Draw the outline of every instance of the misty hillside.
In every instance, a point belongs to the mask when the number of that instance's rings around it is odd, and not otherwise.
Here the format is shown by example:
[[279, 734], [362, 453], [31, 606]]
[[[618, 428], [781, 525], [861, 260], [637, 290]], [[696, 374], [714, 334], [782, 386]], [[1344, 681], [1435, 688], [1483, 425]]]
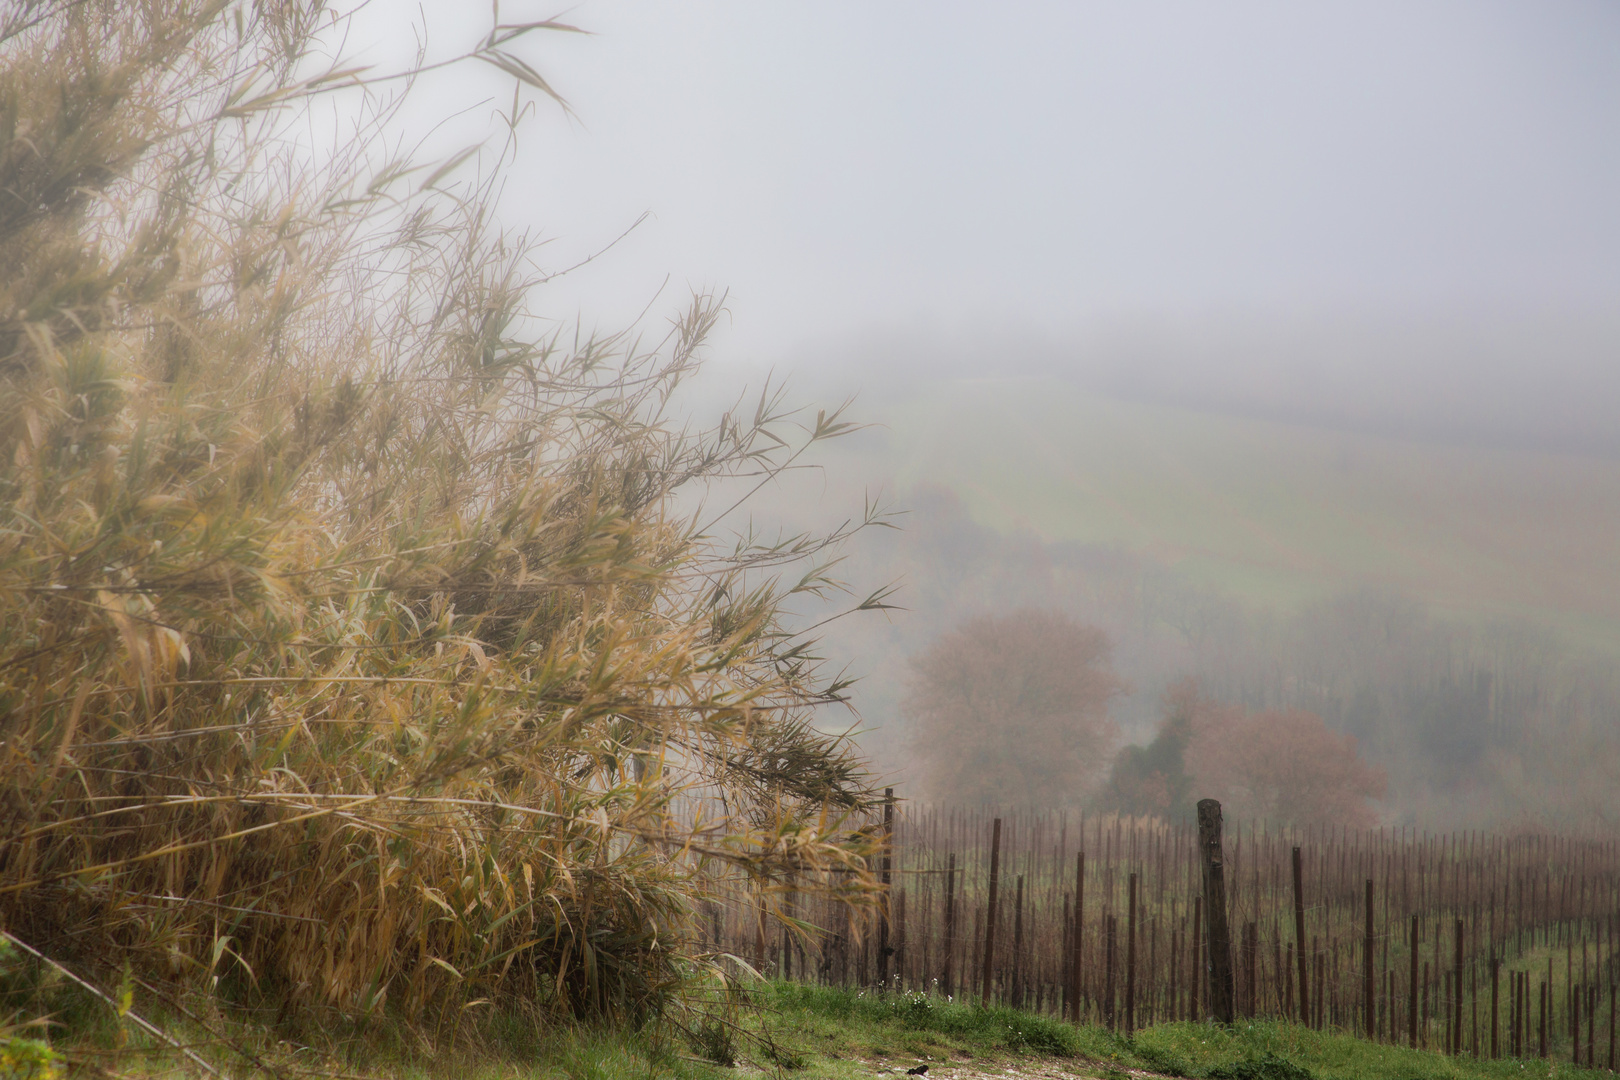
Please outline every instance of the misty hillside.
[[898, 579], [904, 607], [884, 624], [834, 624], [827, 648], [854, 657], [867, 745], [884, 766], [905, 775], [909, 733], [900, 711], [908, 659], [969, 615], [1052, 606], [1108, 631], [1129, 690], [1111, 708], [1125, 741], [1146, 743], [1160, 720], [1163, 691], [1189, 673], [1221, 699], [1255, 708], [1307, 707], [1355, 738], [1392, 781], [1384, 811], [1393, 819], [1481, 823], [1514, 809], [1557, 817], [1609, 813], [1608, 777], [1595, 774], [1620, 695], [1608, 667], [1620, 644], [1620, 576], [1612, 562], [1620, 524], [1620, 460], [1463, 438], [1425, 438], [1110, 396], [1059, 378], [1027, 377], [929, 379], [875, 403], [882, 424], [835, 451], [827, 475], [885, 484], [904, 513], [899, 530], [861, 544], [841, 574], [862, 584]]
[[1289, 608], [1351, 588], [1388, 588], [1458, 613], [1523, 616], [1606, 637], [1620, 627], [1620, 574], [1613, 569], [1614, 541], [1620, 534], [1620, 463], [1611, 459], [1428, 442], [1106, 398], [1051, 380], [959, 380], [934, 387], [890, 413], [895, 481], [901, 491], [928, 484], [957, 492], [975, 520], [1003, 531], [1027, 531], [1047, 542], [1071, 542], [1146, 555], [1191, 582], [1249, 602]]

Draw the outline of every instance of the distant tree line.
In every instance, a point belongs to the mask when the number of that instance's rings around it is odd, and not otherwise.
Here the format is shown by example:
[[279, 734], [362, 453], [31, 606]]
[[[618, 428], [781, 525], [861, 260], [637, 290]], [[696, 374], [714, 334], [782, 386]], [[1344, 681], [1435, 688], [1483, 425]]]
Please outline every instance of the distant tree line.
[[[1034, 769], [993, 799], [1085, 802], [1133, 810], [1184, 809], [1191, 781], [1206, 795], [1216, 790], [1214, 763], [1233, 747], [1225, 771], [1235, 778], [1256, 759], [1238, 751], [1247, 742], [1293, 748], [1266, 767], [1282, 771], [1316, 759], [1344, 762], [1340, 795], [1322, 796], [1316, 809], [1289, 805], [1254, 778], [1227, 792], [1251, 814], [1285, 816], [1325, 812], [1353, 792], [1368, 809], [1353, 818], [1460, 828], [1525, 819], [1565, 825], [1620, 819], [1620, 678], [1612, 655], [1550, 627], [1519, 619], [1442, 617], [1414, 598], [1372, 588], [1354, 588], [1289, 614], [1260, 609], [1195, 585], [1162, 564], [1129, 552], [1002, 533], [974, 522], [949, 491], [925, 490], [915, 495], [908, 527], [877, 552], [875, 574], [906, 578], [905, 603], [916, 615], [887, 627], [854, 627], [848, 639], [873, 668], [862, 687], [864, 710], [883, 721], [869, 743], [880, 758], [933, 797], [977, 790], [956, 779], [941, 785], [935, 762], [962, 742], [933, 743], [925, 713], [939, 704], [917, 682], [947, 667], [951, 653], [995, 654], [987, 629], [1034, 610], [1106, 636], [1107, 647], [1092, 652], [1095, 684], [1111, 686], [1105, 715], [1078, 707], [1063, 716], [1090, 758], [1067, 781], [1048, 785]], [[999, 735], [973, 747], [985, 776], [1005, 766], [1003, 747], [1020, 724], [1043, 734], [1018, 741], [1022, 747], [1044, 746], [1060, 713], [1023, 721], [1003, 707], [992, 722]], [[962, 638], [971, 626], [980, 643], [975, 651]], [[918, 657], [897, 679], [900, 656]]]

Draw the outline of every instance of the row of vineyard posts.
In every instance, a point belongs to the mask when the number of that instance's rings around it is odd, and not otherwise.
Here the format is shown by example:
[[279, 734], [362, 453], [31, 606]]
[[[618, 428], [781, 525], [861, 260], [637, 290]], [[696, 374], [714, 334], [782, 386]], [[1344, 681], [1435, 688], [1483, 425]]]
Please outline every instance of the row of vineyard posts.
[[1598, 836], [1543, 832], [1420, 834], [1410, 829], [1274, 831], [1251, 823], [1223, 837], [1219, 803], [1202, 801], [1196, 823], [1050, 812], [898, 807], [890, 790], [879, 822], [890, 839], [877, 868], [885, 898], [875, 909], [855, 909], [822, 892], [789, 893], [786, 914], [821, 929], [819, 934], [769, 933], [758, 902], [712, 903], [703, 924], [708, 944], [779, 978], [1013, 1006], [1127, 1032], [1165, 1021], [1270, 1018], [1358, 1033], [1369, 1039], [1480, 1057], [1561, 1057], [1589, 1067], [1615, 1067], [1620, 938], [1620, 845]]

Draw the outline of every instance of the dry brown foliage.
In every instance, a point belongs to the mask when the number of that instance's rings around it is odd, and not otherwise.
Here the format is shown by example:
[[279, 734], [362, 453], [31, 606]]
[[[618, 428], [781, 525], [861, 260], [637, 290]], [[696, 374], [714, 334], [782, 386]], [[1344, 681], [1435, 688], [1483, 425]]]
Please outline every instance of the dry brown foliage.
[[1107, 714], [1108, 701], [1124, 688], [1110, 666], [1111, 649], [1105, 634], [1056, 612], [1025, 610], [1002, 616], [983, 616], [968, 620], [912, 660], [908, 692], [903, 707], [914, 726], [912, 750], [923, 788], [934, 798], [953, 802], [1041, 804], [1078, 802], [1107, 758], [1117, 732]]
[[1193, 717], [1191, 736], [1186, 745], [1185, 767], [1199, 798], [1219, 798], [1229, 818], [1266, 821], [1278, 827], [1372, 829], [1380, 818], [1372, 802], [1384, 796], [1388, 784], [1383, 771], [1361, 759], [1353, 736], [1335, 734], [1318, 715], [1304, 710], [1280, 710], [1256, 712], [1202, 702]]
[[[776, 475], [806, 446], [849, 427], [836, 414], [802, 418], [768, 395], [701, 432], [670, 422], [669, 403], [720, 311], [715, 298], [698, 296], [658, 342], [555, 331], [531, 316], [539, 279], [522, 238], [500, 232], [488, 209], [498, 170], [473, 183], [386, 155], [385, 128], [412, 83], [319, 62], [342, 28], [316, 0], [14, 1], [0, 15], [0, 816], [0, 925], [56, 959], [103, 974], [119, 965], [178, 990], [359, 1018], [387, 1009], [451, 1039], [473, 1003], [580, 1015], [644, 1016], [703, 973], [687, 927], [693, 900], [713, 889], [833, 888], [863, 896], [865, 840], [842, 822], [871, 803], [871, 782], [847, 745], [811, 726], [811, 709], [842, 696], [781, 616], [788, 597], [832, 587], [811, 563], [855, 529], [770, 543], [724, 539], [690, 508], [704, 484]], [[290, 137], [311, 100], [335, 93], [365, 118], [321, 157]], [[516, 38], [565, 26], [497, 26], [476, 53], [541, 97], [551, 90], [514, 52]]]

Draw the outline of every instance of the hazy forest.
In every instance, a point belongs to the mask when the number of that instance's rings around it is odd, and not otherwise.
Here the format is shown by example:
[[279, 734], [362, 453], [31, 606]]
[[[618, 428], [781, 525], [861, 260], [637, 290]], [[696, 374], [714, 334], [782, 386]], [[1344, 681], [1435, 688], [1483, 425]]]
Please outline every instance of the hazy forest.
[[[358, 1047], [416, 1063], [465, 1052], [531, 1055], [541, 1032], [656, 1031], [632, 1069], [808, 1068], [755, 1005], [849, 1017], [891, 991], [904, 1023], [961, 1037], [979, 1023], [1001, 1053], [1138, 1054], [1126, 1063], [1177, 1076], [1261, 1076], [1132, 1041], [1140, 1028], [1243, 1017], [1410, 1049], [1598, 1063], [1597, 1009], [1607, 1008], [1614, 1066], [1620, 799], [1620, 464], [1593, 370], [1620, 337], [1609, 324], [1414, 320], [1113, 322], [1076, 347], [1016, 336], [822, 339], [801, 374], [712, 361], [738, 304], [721, 286], [661, 287], [612, 326], [574, 310], [567, 288], [624, 238], [559, 262], [547, 234], [508, 221], [536, 126], [590, 114], [542, 61], [542, 45], [587, 37], [573, 14], [531, 20], [494, 7], [467, 51], [380, 64], [349, 54], [358, 14], [313, 0], [11, 0], [0, 11], [0, 1077], [118, 1076], [138, 1052], [194, 1075], [352, 1076]], [[1508, 364], [1556, 351], [1548, 377], [1474, 384], [1410, 358], [1476, 348]], [[495, 134], [439, 154], [462, 120], [435, 113], [445, 72], [470, 72]], [[1192, 819], [1204, 798], [1224, 806], [1231, 880], [1202, 876]], [[1213, 934], [1238, 958], [1218, 970]], [[618, 1073], [572, 1063], [569, 1078]]]
[[[1112, 650], [1105, 667], [1124, 688], [1097, 717], [1111, 730], [1113, 748], [1150, 745], [1176, 715], [1175, 689], [1188, 678], [1211, 704], [1261, 715], [1308, 711], [1335, 733], [1354, 738], [1353, 751], [1387, 777], [1359, 820], [1457, 827], [1608, 822], [1618, 813], [1614, 717], [1620, 698], [1612, 647], [1545, 619], [1438, 609], [1419, 596], [1374, 583], [1355, 586], [1285, 608], [1191, 579], [1148, 554], [1114, 546], [1044, 541], [1029, 531], [1001, 532], [974, 519], [955, 492], [929, 485], [915, 490], [904, 532], [883, 539], [879, 568], [908, 582], [903, 601], [915, 617], [837, 630], [833, 638], [861, 657], [883, 657], [860, 671], [871, 744], [888, 766], [925, 788], [934, 777], [909, 749], [907, 657], [926, 656], [939, 628], [965, 625], [982, 613], [1057, 612], [1106, 634]], [[1030, 800], [1142, 813], [1187, 809], [1183, 802], [1142, 801], [1108, 784], [1104, 754], [1085, 781], [1028, 779]], [[1016, 752], [998, 735], [973, 749], [988, 760]], [[1184, 773], [1178, 760], [1151, 768], [1172, 778]], [[1068, 722], [1054, 712], [1032, 724]], [[1050, 673], [1054, 687], [1069, 675]]]

